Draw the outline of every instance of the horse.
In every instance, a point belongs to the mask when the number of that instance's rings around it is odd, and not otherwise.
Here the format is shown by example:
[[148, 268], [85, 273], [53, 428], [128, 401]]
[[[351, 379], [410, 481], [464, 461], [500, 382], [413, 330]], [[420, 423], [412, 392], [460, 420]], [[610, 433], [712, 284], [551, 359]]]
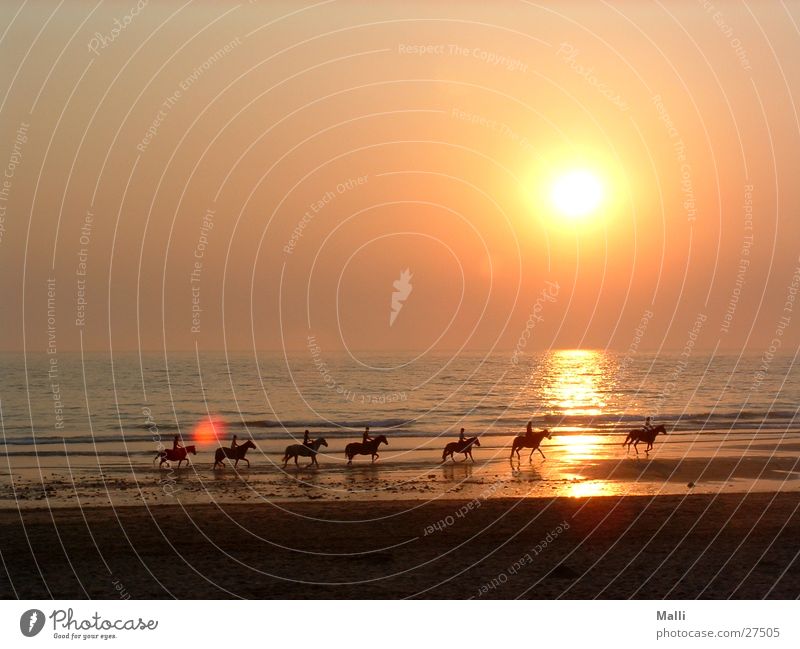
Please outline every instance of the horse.
[[296, 465], [298, 465], [298, 456], [311, 457], [311, 465], [318, 465], [316, 457], [320, 446], [329, 446], [324, 438], [319, 438], [312, 441], [309, 445], [301, 444], [295, 444], [287, 446], [285, 452], [283, 459], [283, 467], [285, 468], [289, 460], [293, 457]]
[[445, 446], [442, 457], [442, 463], [446, 462], [448, 455], [454, 462], [454, 453], [457, 452], [465, 454], [464, 462], [468, 458], [474, 461], [472, 454], [472, 449], [474, 445], [480, 447], [480, 439], [476, 436], [459, 441], [450, 442]]
[[234, 467], [237, 467], [240, 460], [244, 460], [249, 468], [250, 464], [245, 456], [248, 449], [255, 449], [256, 447], [253, 441], [247, 440], [242, 444], [233, 449], [229, 447], [219, 447], [215, 452], [215, 461], [213, 467], [215, 470], [218, 464], [224, 468], [224, 458], [235, 460]]
[[188, 454], [196, 455], [196, 448], [194, 445], [172, 449], [166, 449], [157, 452], [153, 462], [160, 457], [159, 470], [165, 462], [172, 461], [178, 461], [177, 468], [180, 468], [181, 462], [186, 461], [188, 466], [190, 463], [188, 458]]
[[638, 451], [637, 444], [645, 441], [647, 445], [645, 451], [648, 456], [650, 451], [653, 447], [653, 443], [658, 433], [667, 434], [667, 432], [664, 425], [658, 425], [649, 430], [641, 429], [634, 429], [630, 431], [622, 445], [627, 446], [626, 451], [626, 455], [628, 452], [632, 443], [638, 456]]
[[546, 461], [544, 453], [540, 450], [540, 444], [544, 438], [552, 439], [551, 433], [546, 428], [543, 431], [538, 433], [517, 435], [514, 439], [512, 444], [511, 459], [513, 460], [515, 452], [517, 455], [517, 459], [520, 460], [520, 448], [532, 448], [531, 452], [529, 456], [529, 461], [532, 461], [533, 452], [538, 451]]
[[355, 442], [348, 444], [345, 449], [345, 454], [348, 460], [347, 464], [351, 464], [352, 460], [355, 455], [371, 455], [373, 464], [380, 455], [376, 452], [381, 443], [388, 445], [388, 441], [385, 435], [379, 435], [367, 443]]

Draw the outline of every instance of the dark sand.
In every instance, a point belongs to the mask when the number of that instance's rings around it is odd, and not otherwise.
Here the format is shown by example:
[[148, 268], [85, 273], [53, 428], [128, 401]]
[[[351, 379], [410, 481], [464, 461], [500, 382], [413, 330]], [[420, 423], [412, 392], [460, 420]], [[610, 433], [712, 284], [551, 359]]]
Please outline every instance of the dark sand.
[[705, 494], [688, 496], [500, 499], [448, 501], [290, 502], [279, 506], [268, 504], [127, 507], [0, 510], [0, 595], [4, 598], [119, 598], [229, 598], [471, 598], [665, 598], [797, 598], [800, 594], [800, 496], [796, 493], [728, 494], [717, 496]]

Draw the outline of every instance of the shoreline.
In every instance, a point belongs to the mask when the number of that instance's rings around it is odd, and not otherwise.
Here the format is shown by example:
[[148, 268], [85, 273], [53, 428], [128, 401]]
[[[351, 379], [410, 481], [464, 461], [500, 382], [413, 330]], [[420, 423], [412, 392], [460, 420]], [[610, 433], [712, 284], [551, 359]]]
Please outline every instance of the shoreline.
[[468, 508], [469, 499], [273, 503], [268, 505], [226, 504], [16, 509], [0, 509], [0, 523], [6, 532], [0, 546], [8, 572], [0, 582], [0, 597], [117, 598], [117, 583], [133, 598], [456, 598], [728, 598], [797, 598], [800, 594], [800, 570], [796, 541], [800, 533], [800, 496], [795, 493], [727, 494], [714, 495], [488, 499]]
[[441, 462], [441, 442], [422, 439], [409, 449], [383, 446], [377, 463], [359, 455], [349, 467], [340, 452], [320, 452], [318, 467], [311, 467], [305, 457], [298, 466], [280, 467], [280, 447], [259, 448], [248, 455], [251, 463], [212, 471], [210, 454], [191, 456], [191, 467], [158, 469], [149, 456], [128, 455], [115, 458], [87, 455], [8, 457], [0, 472], [0, 507], [29, 508], [45, 504], [50, 507], [143, 504], [192, 504], [323, 500], [330, 502], [353, 502], [361, 500], [427, 500], [437, 498], [483, 498], [487, 491], [491, 497], [681, 495], [692, 493], [800, 492], [800, 439], [795, 435], [778, 438], [758, 436], [723, 443], [719, 439], [675, 440], [673, 436], [658, 439], [650, 456], [623, 451], [621, 440], [612, 443], [596, 435], [578, 435], [546, 441], [540, 446], [547, 459], [537, 454], [529, 462], [527, 450], [519, 460], [511, 461], [509, 447], [487, 443], [474, 450], [475, 461]]

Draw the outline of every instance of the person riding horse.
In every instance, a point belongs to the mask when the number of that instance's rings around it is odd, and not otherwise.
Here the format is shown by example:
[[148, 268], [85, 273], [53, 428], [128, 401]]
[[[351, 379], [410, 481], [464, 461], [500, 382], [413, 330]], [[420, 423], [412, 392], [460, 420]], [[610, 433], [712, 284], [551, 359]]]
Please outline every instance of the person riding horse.
[[366, 444], [369, 442], [371, 442], [375, 440], [370, 436], [369, 431], [369, 426], [366, 426], [365, 430], [362, 436], [362, 444]]
[[184, 447], [181, 443], [180, 440], [179, 435], [175, 435], [173, 439], [173, 451], [180, 449], [184, 449]]
[[638, 456], [638, 444], [645, 441], [646, 445], [645, 451], [648, 456], [650, 450], [652, 450], [654, 442], [658, 434], [667, 434], [666, 428], [663, 424], [653, 425], [651, 417], [647, 416], [642, 428], [631, 430], [622, 445], [626, 447], [626, 453], [628, 453], [632, 444]]
[[474, 461], [472, 454], [472, 447], [476, 446], [480, 447], [480, 442], [477, 436], [469, 438], [465, 434], [465, 429], [461, 427], [458, 441], [449, 443], [445, 446], [441, 462], [445, 462], [449, 456], [455, 462], [454, 453], [463, 453], [465, 456], [464, 461], [469, 458]]
[[235, 433], [232, 438], [230, 449], [231, 448], [232, 451], [238, 447], [237, 436]]
[[313, 448], [313, 441], [310, 437], [310, 433], [308, 429], [306, 429], [304, 433], [304, 435], [302, 445], [307, 446], [305, 447]]
[[517, 459], [519, 459], [521, 448], [532, 448], [529, 459], [532, 459], [533, 453], [537, 451], [541, 454], [543, 459], [547, 459], [539, 446], [544, 438], [553, 439], [549, 430], [545, 428], [540, 433], [534, 433], [532, 424], [529, 420], [525, 434], [517, 435], [513, 440], [511, 454], [512, 461], [516, 453]]

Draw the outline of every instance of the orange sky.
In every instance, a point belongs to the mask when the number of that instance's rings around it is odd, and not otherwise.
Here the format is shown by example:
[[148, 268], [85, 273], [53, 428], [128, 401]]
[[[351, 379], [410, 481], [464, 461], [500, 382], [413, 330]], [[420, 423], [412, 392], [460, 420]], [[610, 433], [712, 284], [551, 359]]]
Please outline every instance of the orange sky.
[[[683, 348], [699, 316], [698, 348], [764, 350], [778, 334], [782, 351], [794, 352], [800, 339], [800, 313], [785, 305], [800, 258], [798, 132], [800, 6], [717, 3], [335, 2], [312, 3], [142, 2], [91, 3], [4, 2], [0, 8], [1, 163], [9, 174], [0, 202], [0, 350], [47, 349], [49, 309], [59, 350], [88, 349], [305, 348], [309, 334], [325, 349], [513, 348], [526, 331], [527, 349], [558, 347], [630, 347], [643, 314], [650, 313], [640, 349]], [[607, 199], [598, 214], [574, 227], [554, 212], [546, 197], [553, 176], [576, 167], [591, 168], [604, 180]], [[391, 327], [393, 284], [408, 267], [413, 287]], [[80, 240], [87, 213], [93, 218], [87, 239]], [[56, 279], [48, 306], [48, 278]]]

